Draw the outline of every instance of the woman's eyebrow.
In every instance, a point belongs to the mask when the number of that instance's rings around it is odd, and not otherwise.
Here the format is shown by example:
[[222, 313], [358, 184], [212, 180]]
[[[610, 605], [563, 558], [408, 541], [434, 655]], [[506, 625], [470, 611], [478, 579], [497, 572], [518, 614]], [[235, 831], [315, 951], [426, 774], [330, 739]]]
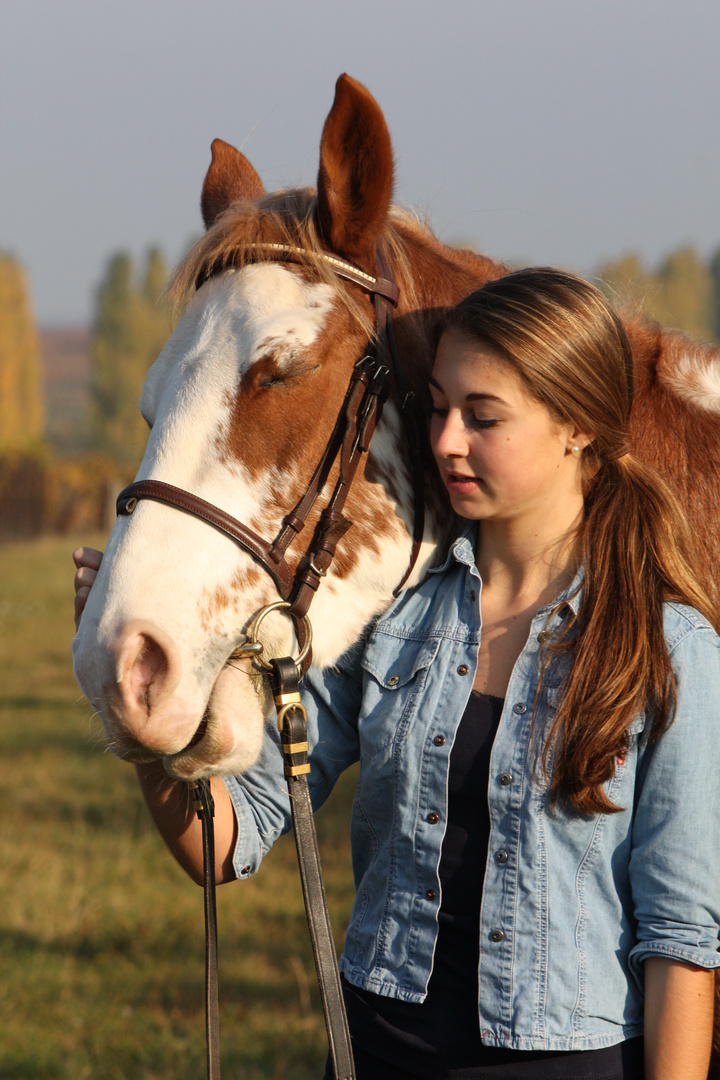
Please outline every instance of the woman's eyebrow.
[[[477, 392], [466, 395], [465, 400], [468, 402], [480, 400], [485, 400], [491, 402], [495, 402], [509, 407], [509, 403], [500, 397], [494, 394]], [[428, 382], [441, 393], [446, 393], [433, 376], [430, 376]]]

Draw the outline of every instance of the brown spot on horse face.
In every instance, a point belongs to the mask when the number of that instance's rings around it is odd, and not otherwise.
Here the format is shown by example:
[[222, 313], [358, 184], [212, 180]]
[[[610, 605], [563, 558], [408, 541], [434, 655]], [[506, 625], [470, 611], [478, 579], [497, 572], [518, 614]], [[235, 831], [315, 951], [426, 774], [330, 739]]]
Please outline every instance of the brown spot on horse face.
[[[208, 632], [216, 631], [222, 616], [228, 609], [238, 612], [246, 609], [248, 596], [256, 592], [261, 595], [264, 585], [269, 596], [270, 589], [266, 574], [253, 562], [249, 563], [237, 570], [228, 584], [217, 587], [212, 590], [204, 589], [202, 593], [199, 614], [202, 627]], [[251, 556], [244, 556], [249, 560]]]
[[271, 513], [280, 507], [285, 514], [299, 497], [310, 479], [330, 436], [347, 389], [354, 364], [364, 353], [365, 341], [354, 327], [347, 312], [337, 305], [326, 315], [322, 329], [311, 346], [305, 349], [293, 347], [291, 358], [284, 347], [278, 346], [263, 354], [239, 380], [231, 405], [223, 449], [224, 457], [242, 462], [253, 481], [259, 482], [271, 473], [274, 479], [263, 501], [264, 509]]

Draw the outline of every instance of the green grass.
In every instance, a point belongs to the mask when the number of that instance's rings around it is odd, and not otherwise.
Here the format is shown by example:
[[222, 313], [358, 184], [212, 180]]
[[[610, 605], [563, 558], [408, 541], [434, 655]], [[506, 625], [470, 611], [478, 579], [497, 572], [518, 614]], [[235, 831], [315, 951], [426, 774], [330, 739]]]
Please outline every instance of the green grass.
[[[0, 1019], [0, 1077], [17, 1080], [191, 1080], [205, 1076], [203, 977], [204, 973], [202, 893], [173, 862], [153, 828], [130, 768], [105, 752], [99, 728], [74, 683], [71, 667], [73, 539], [55, 539], [0, 547], [0, 746], [2, 809], [0, 820]], [[327, 1049], [292, 840], [288, 835], [277, 844], [256, 879], [221, 887], [218, 894], [222, 1068], [226, 1080], [319, 1080]], [[353, 896], [347, 828], [354, 780], [350, 774], [317, 819], [329, 903], [339, 946]]]

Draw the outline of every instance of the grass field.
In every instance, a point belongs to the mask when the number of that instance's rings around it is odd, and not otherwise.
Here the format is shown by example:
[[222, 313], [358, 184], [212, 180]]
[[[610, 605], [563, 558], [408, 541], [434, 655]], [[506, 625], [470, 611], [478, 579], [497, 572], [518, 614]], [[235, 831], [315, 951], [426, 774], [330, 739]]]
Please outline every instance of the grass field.
[[[205, 1075], [202, 893], [175, 864], [155, 832], [138, 791], [132, 768], [105, 753], [99, 728], [76, 687], [71, 671], [73, 538], [0, 547], [0, 759], [2, 767], [0, 954], [0, 1078], [29, 1080], [196, 1080]], [[222, 1074], [230, 1080], [320, 1080], [327, 1050], [291, 837], [285, 837], [274, 849], [256, 879], [219, 889]], [[347, 830], [354, 778], [349, 775], [317, 818], [329, 903], [339, 946], [353, 896]]]

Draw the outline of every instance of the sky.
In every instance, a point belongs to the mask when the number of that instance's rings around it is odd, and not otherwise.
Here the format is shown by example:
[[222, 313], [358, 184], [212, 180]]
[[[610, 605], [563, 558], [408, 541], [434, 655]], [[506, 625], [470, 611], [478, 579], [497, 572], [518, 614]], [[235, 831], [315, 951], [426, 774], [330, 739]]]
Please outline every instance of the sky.
[[321, 129], [341, 71], [365, 83], [386, 114], [396, 157], [396, 201], [421, 211], [444, 241], [471, 245], [504, 261], [553, 264], [590, 275], [603, 261], [635, 251], [653, 268], [670, 251], [691, 243], [705, 256], [720, 248], [720, 2], [714, 0], [354, 0], [25, 0], [0, 0], [0, 250], [14, 252], [27, 270], [36, 316], [42, 327], [78, 324], [92, 319], [94, 295], [110, 255], [124, 249], [140, 262], [149, 246], [157, 243], [173, 263], [200, 232], [199, 195], [215, 136], [242, 148], [269, 189], [315, 183]]

